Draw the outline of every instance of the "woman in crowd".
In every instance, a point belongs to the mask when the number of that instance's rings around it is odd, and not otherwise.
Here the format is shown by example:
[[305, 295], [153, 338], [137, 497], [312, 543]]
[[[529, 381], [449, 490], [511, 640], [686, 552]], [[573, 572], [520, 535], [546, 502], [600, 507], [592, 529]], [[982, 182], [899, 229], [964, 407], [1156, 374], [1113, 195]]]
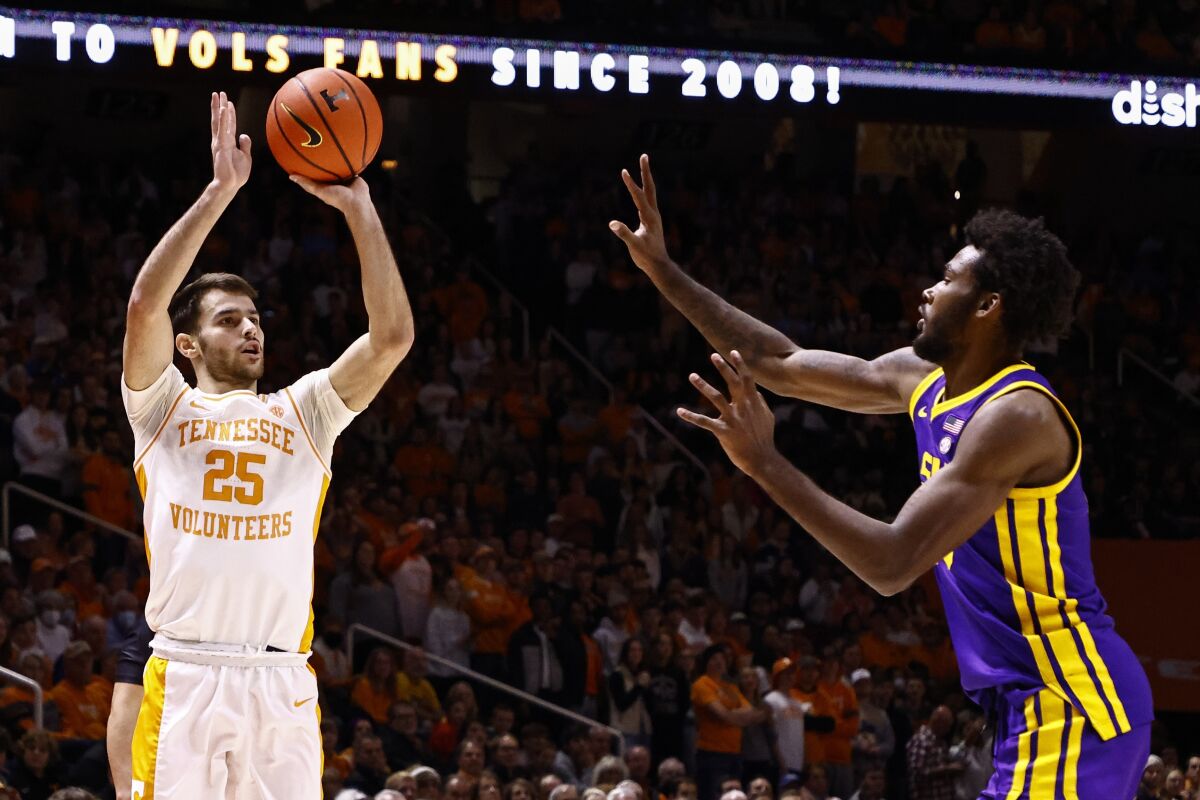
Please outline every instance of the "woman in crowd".
[[645, 694], [652, 677], [646, 668], [642, 640], [631, 638], [625, 641], [621, 649], [617, 668], [608, 677], [610, 724], [624, 735], [626, 749], [639, 745], [649, 746], [651, 742], [652, 723], [645, 703]]
[[373, 720], [377, 724], [386, 724], [388, 720], [388, 711], [393, 703], [397, 700], [395, 659], [390, 649], [380, 646], [370, 653], [361, 676], [355, 680], [351, 693], [351, 700], [354, 705]]

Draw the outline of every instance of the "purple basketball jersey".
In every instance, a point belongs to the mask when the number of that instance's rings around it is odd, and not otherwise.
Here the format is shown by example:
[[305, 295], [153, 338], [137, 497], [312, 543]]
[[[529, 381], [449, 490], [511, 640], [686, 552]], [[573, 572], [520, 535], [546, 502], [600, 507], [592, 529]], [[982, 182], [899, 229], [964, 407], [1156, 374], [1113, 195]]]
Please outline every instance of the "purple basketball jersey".
[[1081, 444], [1078, 428], [1043, 376], [1023, 362], [1005, 369], [959, 397], [945, 398], [945, 376], [940, 368], [925, 378], [911, 396], [909, 412], [914, 424], [922, 483], [953, 460], [957, 444], [974, 414], [992, 399], [1015, 390], [1037, 390], [1052, 398], [1075, 439], [1075, 464], [1066, 476], [1051, 486], [1014, 489], [984, 527], [934, 566], [965, 691], [981, 705], [998, 693], [1019, 709], [1027, 698], [1047, 688], [1087, 718], [1101, 739], [1108, 740], [1154, 718], [1148, 680], [1134, 653], [1116, 631], [1094, 577], [1090, 554], [1088, 507], [1079, 472]]

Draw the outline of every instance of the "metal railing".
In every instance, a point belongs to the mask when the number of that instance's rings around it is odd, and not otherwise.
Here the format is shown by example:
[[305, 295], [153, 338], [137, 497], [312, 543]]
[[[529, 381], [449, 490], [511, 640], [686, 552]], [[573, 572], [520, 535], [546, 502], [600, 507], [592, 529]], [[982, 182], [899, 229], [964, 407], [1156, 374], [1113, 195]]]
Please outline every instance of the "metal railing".
[[68, 504], [14, 481], [5, 482], [0, 493], [0, 499], [3, 548], [8, 548], [10, 543], [11, 521], [11, 493], [15, 491], [39, 502], [110, 532], [124, 537], [136, 542], [141, 542], [143, 538], [134, 533]]
[[31, 690], [34, 696], [34, 705], [33, 710], [35, 730], [42, 730], [44, 726], [44, 694], [42, 688], [36, 681], [10, 669], [0, 666], [0, 680], [5, 680], [22, 685]]
[[1176, 386], [1173, 381], [1158, 369], [1132, 351], [1126, 348], [1120, 348], [1117, 354], [1116, 375], [1118, 387], [1124, 386], [1125, 374], [1125, 361], [1131, 362], [1167, 386], [1194, 407], [1200, 407], [1200, 398]]
[[624, 756], [625, 745], [623, 734], [618, 730], [571, 710], [550, 702], [498, 680], [457, 663], [428, 652], [422, 647], [408, 643], [364, 625], [356, 623], [349, 626], [346, 633], [347, 645], [347, 654], [350, 664], [354, 664], [355, 632], [361, 632], [376, 640], [406, 651], [421, 651], [429, 661], [454, 671], [469, 679], [483, 684], [564, 718], [589, 727], [600, 728], [608, 732], [617, 741], [618, 755]]

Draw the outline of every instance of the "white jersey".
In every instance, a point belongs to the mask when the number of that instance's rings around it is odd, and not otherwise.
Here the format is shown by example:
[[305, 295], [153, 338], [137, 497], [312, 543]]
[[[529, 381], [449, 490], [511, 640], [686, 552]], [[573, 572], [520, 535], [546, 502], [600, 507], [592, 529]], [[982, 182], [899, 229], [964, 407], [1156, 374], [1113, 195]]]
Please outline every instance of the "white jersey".
[[293, 652], [308, 652], [312, 640], [313, 546], [331, 475], [329, 465], [335, 438], [355, 417], [333, 389], [326, 369], [310, 373], [280, 392], [262, 396], [246, 389], [210, 396], [188, 385], [173, 364], [147, 390], [131, 391], [122, 380], [122, 395], [135, 436], [135, 475], [145, 503], [144, 525], [151, 586], [145, 612], [151, 630], [175, 640], [271, 647]]

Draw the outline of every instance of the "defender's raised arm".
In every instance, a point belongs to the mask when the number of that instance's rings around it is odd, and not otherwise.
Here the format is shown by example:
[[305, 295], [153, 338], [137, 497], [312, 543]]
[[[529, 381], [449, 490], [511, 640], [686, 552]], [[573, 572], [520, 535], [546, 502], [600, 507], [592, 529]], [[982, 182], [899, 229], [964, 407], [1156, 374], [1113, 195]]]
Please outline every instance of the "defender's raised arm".
[[249, 136], [237, 134], [237, 118], [233, 103], [223, 93], [212, 93], [210, 107], [211, 147], [213, 159], [213, 178], [193, 205], [170, 229], [151, 252], [136, 278], [128, 304], [126, 333], [123, 348], [124, 381], [131, 390], [142, 390], [151, 385], [173, 360], [174, 340], [168, 308], [171, 299], [190, 269], [205, 239], [237, 192], [248, 181], [251, 165]]
[[920, 380], [936, 368], [915, 355], [910, 348], [903, 348], [870, 361], [844, 354], [801, 348], [781, 332], [741, 311], [690, 277], [668, 254], [648, 155], [640, 156], [641, 187], [625, 169], [621, 176], [638, 210], [640, 226], [633, 232], [624, 223], [613, 220], [608, 226], [627, 246], [632, 259], [672, 304], [699, 330], [715, 349], [727, 356], [735, 348], [742, 354], [757, 383], [775, 393], [846, 410], [864, 413], [898, 413], [907, 411], [909, 397]]

